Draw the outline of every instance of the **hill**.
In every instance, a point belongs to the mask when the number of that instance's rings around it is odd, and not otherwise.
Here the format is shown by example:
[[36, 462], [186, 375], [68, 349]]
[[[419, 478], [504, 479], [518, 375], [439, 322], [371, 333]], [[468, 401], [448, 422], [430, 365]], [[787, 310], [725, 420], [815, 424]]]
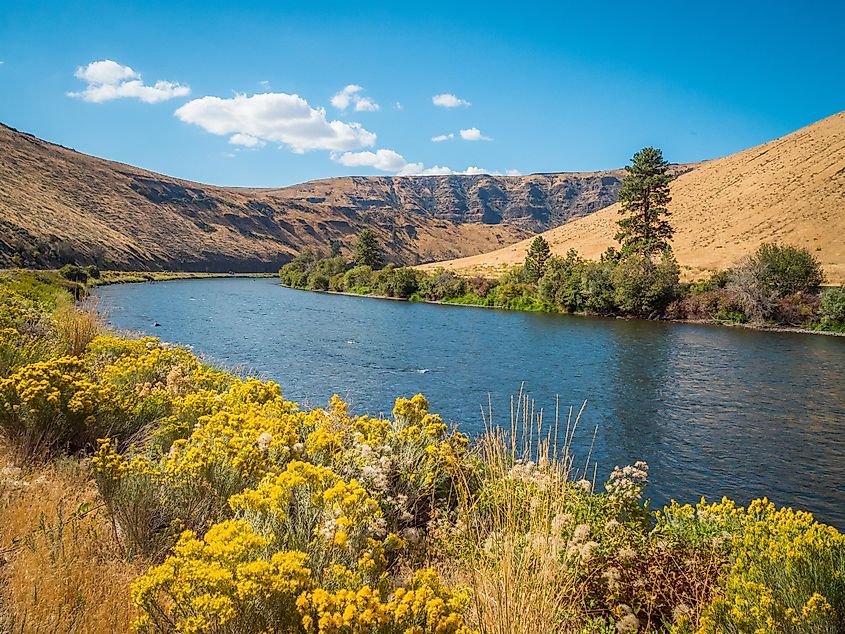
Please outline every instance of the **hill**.
[[615, 201], [621, 182], [622, 170], [590, 173], [539, 174], [527, 176], [348, 177], [320, 180], [278, 189], [254, 189], [210, 186], [177, 179], [77, 152], [0, 125], [0, 268], [19, 263], [28, 266], [57, 266], [71, 261], [119, 270], [271, 271], [306, 247], [327, 248], [334, 239], [350, 245], [361, 228], [369, 227], [379, 235], [394, 262], [410, 264], [483, 253], [595, 211]]
[[[781, 138], [727, 157], [700, 164], [697, 168], [680, 176], [672, 182], [671, 220], [676, 232], [672, 245], [687, 279], [699, 277], [708, 271], [727, 267], [762, 243], [776, 241], [808, 248], [821, 262], [831, 283], [845, 283], [845, 114], [841, 112]], [[596, 258], [608, 247], [613, 245], [619, 208], [618, 203], [587, 217], [577, 219], [543, 233], [555, 253], [562, 254], [573, 248], [588, 258]], [[439, 266], [469, 274], [492, 275], [523, 261], [530, 239], [481, 255], [423, 266], [431, 270]]]

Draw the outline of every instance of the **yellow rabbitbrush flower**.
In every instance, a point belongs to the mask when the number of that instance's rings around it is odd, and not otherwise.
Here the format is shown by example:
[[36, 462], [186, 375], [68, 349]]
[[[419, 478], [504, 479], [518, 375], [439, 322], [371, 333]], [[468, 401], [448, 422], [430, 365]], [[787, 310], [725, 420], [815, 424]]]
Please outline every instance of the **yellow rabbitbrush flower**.
[[0, 327], [0, 377], [6, 376], [20, 367], [41, 360], [50, 355], [51, 346], [42, 338], [23, 334], [15, 328], [8, 327], [4, 328]]
[[218, 392], [226, 388], [234, 380], [230, 374], [200, 362], [191, 352], [181, 347], [163, 343], [158, 338], [146, 337], [135, 340], [126, 339], [110, 335], [100, 335], [88, 344], [84, 357], [86, 364], [96, 378], [110, 382], [122, 389], [137, 392], [144, 388], [150, 391], [158, 389], [177, 395], [204, 389], [212, 389]]
[[[220, 411], [210, 416], [202, 417], [200, 423], [188, 438], [174, 443], [173, 450], [165, 463], [165, 471], [174, 478], [191, 478], [202, 477], [214, 470], [231, 470], [240, 475], [246, 484], [257, 482], [266, 472], [269, 466], [283, 463], [290, 457], [290, 447], [298, 441], [301, 413], [268, 412], [268, 406], [245, 406], [240, 412]], [[265, 446], [258, 443], [263, 433], [270, 437]]]
[[[183, 397], [176, 400], [172, 415], [160, 419], [146, 446], [139, 450], [130, 449], [123, 455], [117, 454], [115, 442], [103, 442], [93, 461], [100, 491], [121, 528], [121, 533], [132, 551], [156, 557], [173, 538], [172, 525], [176, 522], [187, 528], [203, 529], [210, 523], [232, 515], [227, 502], [232, 495], [257, 485], [270, 469], [280, 469], [291, 456], [291, 446], [299, 439], [298, 430], [305, 414], [297, 411], [295, 404], [283, 401], [277, 385], [250, 380], [233, 384], [227, 392], [210, 399], [204, 394], [196, 398]], [[195, 415], [198, 411], [211, 411], [211, 414], [199, 414], [193, 429], [184, 439], [178, 437], [185, 429], [182, 414], [182, 401], [188, 401]], [[139, 517], [149, 518], [141, 522], [147, 529], [138, 526]]]
[[436, 573], [430, 570], [417, 571], [407, 585], [387, 593], [365, 584], [355, 585], [355, 576], [347, 577], [350, 587], [329, 588], [316, 586], [304, 552], [292, 551], [272, 552], [273, 536], [260, 536], [246, 521], [228, 520], [212, 527], [201, 540], [191, 531], [185, 532], [164, 563], [151, 568], [132, 585], [132, 598], [146, 613], [135, 625], [139, 631], [173, 631], [186, 634], [223, 630], [251, 631], [305, 632], [311, 634], [472, 634], [463, 617], [470, 598], [464, 589], [451, 590], [443, 587]]
[[331, 556], [331, 551], [335, 546], [342, 551], [334, 555], [347, 563], [355, 562], [352, 553], [364, 547], [371, 532], [373, 522], [382, 515], [379, 505], [355, 480], [347, 482], [329, 468], [297, 460], [288, 463], [282, 473], [269, 475], [254, 489], [248, 489], [231, 497], [229, 502], [233, 510], [244, 514], [247, 518], [272, 528], [287, 547], [327, 549], [327, 556]]
[[[123, 425], [126, 421], [124, 402], [111, 386], [91, 381], [81, 360], [75, 357], [64, 356], [23, 366], [6, 378], [0, 378], [0, 431], [6, 438], [26, 451], [25, 445], [30, 440], [44, 445], [42, 449], [51, 450], [65, 447], [76, 450], [92, 447], [97, 437], [125, 431]], [[36, 451], [39, 447], [33, 446], [31, 450]]]
[[295, 551], [277, 552], [268, 558], [263, 556], [272, 539], [256, 533], [248, 523], [240, 520], [227, 520], [211, 527], [201, 540], [191, 530], [184, 533], [163, 564], [151, 568], [132, 585], [132, 599], [147, 613], [136, 625], [140, 631], [170, 631], [171, 624], [175, 624], [175, 631], [184, 634], [198, 634], [237, 624], [241, 631], [294, 631], [298, 623], [295, 604], [297, 596], [312, 586], [311, 571], [306, 565], [307, 554]]
[[834, 528], [817, 522], [810, 513], [777, 507], [767, 499], [753, 500], [746, 510], [726, 498], [716, 504], [699, 503], [696, 507], [674, 505], [666, 511], [689, 520], [695, 518], [698, 523], [715, 532], [724, 531], [732, 562], [722, 581], [722, 591], [704, 611], [698, 629], [699, 634], [715, 634], [726, 631], [780, 634], [802, 634], [806, 632], [834, 632], [845, 613], [845, 537]]
[[333, 591], [317, 588], [302, 594], [297, 601], [297, 607], [302, 615], [302, 624], [307, 634], [473, 634], [474, 630], [467, 625], [463, 615], [469, 603], [469, 595], [464, 589], [451, 590], [443, 587], [436, 573], [428, 568], [416, 572], [408, 584], [397, 589], [385, 598], [368, 586], [364, 586], [356, 590], [344, 589]]

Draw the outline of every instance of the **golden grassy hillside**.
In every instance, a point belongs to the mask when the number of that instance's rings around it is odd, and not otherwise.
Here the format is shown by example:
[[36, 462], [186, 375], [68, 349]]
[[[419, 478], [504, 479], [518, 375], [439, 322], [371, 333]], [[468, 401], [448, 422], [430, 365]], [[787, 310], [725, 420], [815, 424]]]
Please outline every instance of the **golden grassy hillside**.
[[[704, 272], [729, 266], [763, 242], [777, 241], [808, 248], [822, 263], [830, 283], [845, 283], [845, 112], [841, 112], [781, 138], [727, 157], [707, 162], [680, 176], [672, 184], [671, 221], [676, 231], [673, 247], [687, 279], [700, 277]], [[555, 253], [563, 254], [572, 247], [588, 258], [596, 258], [608, 247], [613, 245], [619, 206], [614, 204], [596, 213], [572, 221], [543, 233]], [[523, 260], [530, 239], [481, 255], [421, 266], [431, 270], [439, 266], [469, 274], [495, 275]]]

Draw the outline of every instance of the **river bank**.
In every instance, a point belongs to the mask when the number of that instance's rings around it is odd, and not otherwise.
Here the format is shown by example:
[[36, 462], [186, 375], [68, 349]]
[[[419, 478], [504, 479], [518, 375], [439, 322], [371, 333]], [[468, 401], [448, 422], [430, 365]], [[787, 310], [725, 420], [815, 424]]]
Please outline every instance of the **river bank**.
[[430, 300], [412, 297], [394, 297], [378, 294], [316, 289], [306, 289], [288, 285], [280, 282], [279, 285], [292, 290], [330, 295], [361, 297], [374, 299], [448, 306], [456, 306], [513, 312], [529, 312], [571, 316], [585, 318], [595, 318], [662, 322], [747, 329], [756, 331], [800, 334], [823, 335], [837, 337], [845, 337], [845, 332], [826, 331], [770, 324], [738, 323], [726, 320], [700, 320], [660, 318], [647, 319], [631, 316], [612, 316], [581, 312], [568, 313], [547, 309], [532, 309], [510, 308], [503, 306], [493, 306], [459, 301], [437, 300]]
[[105, 285], [116, 284], [197, 279], [236, 278], [267, 278], [276, 277], [275, 273], [219, 273], [197, 272], [140, 272], [112, 271], [101, 271], [99, 277], [90, 277], [87, 284], [91, 288]]

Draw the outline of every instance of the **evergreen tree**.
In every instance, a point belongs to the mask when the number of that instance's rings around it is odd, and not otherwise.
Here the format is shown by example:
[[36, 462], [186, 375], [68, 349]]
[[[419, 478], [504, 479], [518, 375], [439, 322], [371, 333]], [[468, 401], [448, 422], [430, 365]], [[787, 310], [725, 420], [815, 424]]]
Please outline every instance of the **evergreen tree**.
[[359, 233], [355, 249], [354, 260], [356, 264], [369, 266], [375, 269], [381, 268], [384, 263], [384, 253], [376, 235], [370, 229], [364, 229]]
[[620, 242], [623, 255], [637, 254], [650, 257], [669, 249], [673, 230], [667, 219], [670, 213], [666, 206], [671, 200], [669, 185], [671, 178], [667, 173], [668, 165], [659, 149], [647, 147], [634, 154], [631, 166], [626, 166], [626, 173], [619, 196], [621, 204], [620, 214], [627, 216], [618, 222], [619, 230], [614, 239]]
[[524, 266], [527, 277], [533, 282], [537, 282], [544, 274], [547, 262], [551, 254], [550, 246], [543, 236], [537, 236], [532, 242], [526, 256]]

